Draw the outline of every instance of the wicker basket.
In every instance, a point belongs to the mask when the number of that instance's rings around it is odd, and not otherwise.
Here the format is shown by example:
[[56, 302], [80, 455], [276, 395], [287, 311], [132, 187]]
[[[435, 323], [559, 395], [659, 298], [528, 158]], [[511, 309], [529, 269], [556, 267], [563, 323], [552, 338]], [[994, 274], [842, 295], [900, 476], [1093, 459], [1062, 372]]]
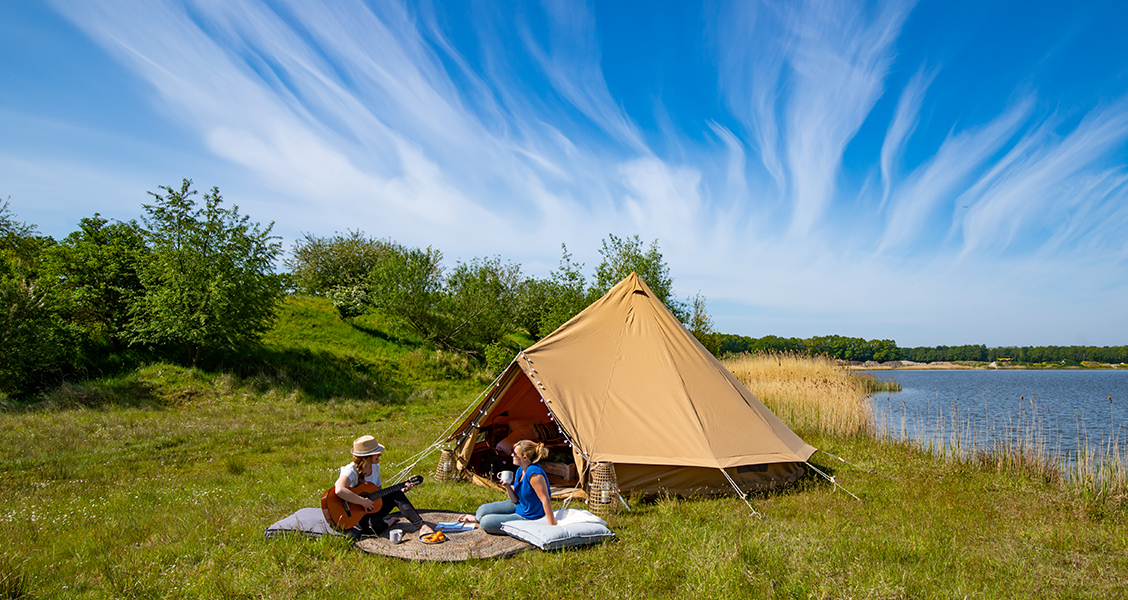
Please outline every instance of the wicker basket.
[[592, 512], [597, 515], [603, 517], [615, 513], [620, 505], [618, 483], [613, 463], [607, 462], [599, 462], [592, 465], [590, 472], [590, 477], [587, 502]]
[[435, 479], [439, 482], [445, 482], [454, 481], [459, 479], [459, 474], [456, 469], [454, 457], [454, 451], [450, 449], [444, 449], [441, 452], [435, 473]]

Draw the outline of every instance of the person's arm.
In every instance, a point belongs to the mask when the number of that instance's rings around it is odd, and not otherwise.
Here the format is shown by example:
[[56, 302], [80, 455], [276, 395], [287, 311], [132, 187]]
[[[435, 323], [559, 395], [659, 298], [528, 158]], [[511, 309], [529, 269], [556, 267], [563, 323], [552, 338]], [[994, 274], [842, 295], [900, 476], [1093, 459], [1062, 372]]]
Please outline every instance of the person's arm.
[[508, 499], [515, 504], [519, 504], [519, 499], [512, 484], [510, 483], [502, 483], [502, 488], [506, 491]]
[[367, 511], [371, 511], [374, 505], [372, 500], [362, 497], [348, 489], [351, 484], [350, 478], [346, 475], [342, 474], [336, 482], [334, 486], [336, 495], [340, 498], [348, 502], [361, 505]]
[[548, 484], [546, 478], [542, 475], [538, 473], [534, 473], [530, 479], [530, 483], [541, 502], [547, 519], [550, 525], [557, 525], [551, 502], [551, 497]]

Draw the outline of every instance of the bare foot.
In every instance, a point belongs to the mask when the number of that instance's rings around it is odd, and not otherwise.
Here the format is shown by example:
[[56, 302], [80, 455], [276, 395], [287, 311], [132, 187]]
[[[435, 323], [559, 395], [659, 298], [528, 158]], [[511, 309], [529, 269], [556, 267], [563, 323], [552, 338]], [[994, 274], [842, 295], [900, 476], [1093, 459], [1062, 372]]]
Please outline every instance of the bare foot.
[[419, 533], [419, 537], [425, 536], [434, 533], [434, 531], [428, 524], [424, 523], [424, 525], [420, 528]]
[[458, 517], [458, 522], [463, 523], [477, 523], [475, 515], [465, 514]]
[[384, 522], [386, 526], [390, 528], [390, 527], [394, 525], [401, 520], [399, 517], [394, 517], [390, 516], [384, 518]]

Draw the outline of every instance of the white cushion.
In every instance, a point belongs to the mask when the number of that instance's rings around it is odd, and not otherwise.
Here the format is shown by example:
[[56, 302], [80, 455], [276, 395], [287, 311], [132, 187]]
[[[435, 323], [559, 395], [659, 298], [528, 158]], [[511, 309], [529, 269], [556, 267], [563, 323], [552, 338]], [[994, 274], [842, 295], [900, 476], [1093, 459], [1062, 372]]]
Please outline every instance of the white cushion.
[[614, 537], [614, 533], [609, 530], [605, 522], [588, 511], [572, 509], [562, 509], [555, 513], [558, 525], [549, 525], [546, 518], [534, 520], [516, 520], [503, 523], [501, 527], [504, 532], [511, 536], [534, 545], [543, 550], [554, 550], [574, 546], [598, 543]]

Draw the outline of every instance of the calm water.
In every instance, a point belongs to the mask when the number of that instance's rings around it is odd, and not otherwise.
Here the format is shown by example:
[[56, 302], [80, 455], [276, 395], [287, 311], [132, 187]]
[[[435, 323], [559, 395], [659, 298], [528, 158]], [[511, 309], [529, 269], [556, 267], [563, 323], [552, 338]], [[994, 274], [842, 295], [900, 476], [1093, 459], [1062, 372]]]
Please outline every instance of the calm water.
[[1028, 371], [952, 370], [900, 370], [871, 372], [880, 379], [893, 379], [903, 386], [902, 392], [877, 394], [871, 400], [878, 430], [885, 428], [895, 437], [905, 437], [926, 443], [939, 441], [951, 445], [953, 432], [959, 435], [961, 447], [984, 447], [990, 443], [1028, 434], [1033, 428], [1042, 434], [1049, 451], [1066, 456], [1073, 455], [1080, 444], [1102, 449], [1110, 438], [1128, 442], [1128, 369], [1122, 370], [1032, 370]]

